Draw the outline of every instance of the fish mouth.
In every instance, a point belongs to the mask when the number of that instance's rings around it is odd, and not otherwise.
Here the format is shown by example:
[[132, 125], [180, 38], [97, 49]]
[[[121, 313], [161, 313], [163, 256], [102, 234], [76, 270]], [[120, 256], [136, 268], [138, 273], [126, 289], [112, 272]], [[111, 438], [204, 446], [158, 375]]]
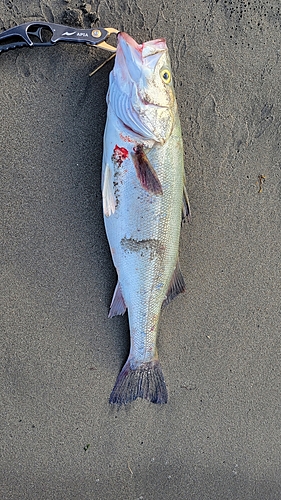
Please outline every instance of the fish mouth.
[[125, 44], [131, 47], [135, 50], [141, 53], [143, 45], [144, 44], [139, 44], [128, 34], [124, 32], [119, 32], [117, 38], [118, 36], [118, 42], [122, 47], [123, 48]]
[[118, 35], [117, 57], [122, 59], [123, 67], [125, 65], [130, 76], [135, 82], [139, 82], [144, 65], [149, 69], [153, 69], [161, 56], [167, 49], [166, 40], [162, 38], [146, 42], [142, 44], [138, 44], [131, 36], [124, 32], [120, 32]]
[[136, 82], [140, 80], [141, 76], [142, 54], [142, 45], [137, 44], [137, 42], [129, 35], [122, 32], [118, 34], [118, 42], [116, 56], [116, 61], [118, 62], [122, 72], [122, 78], [123, 82], [127, 81], [132, 80]]
[[167, 50], [166, 40], [163, 38], [156, 39], [151, 41], [148, 41], [142, 44], [138, 44], [130, 35], [124, 32], [120, 32], [118, 35], [118, 41], [123, 50], [125, 44], [132, 50], [134, 50], [140, 54], [144, 58]]

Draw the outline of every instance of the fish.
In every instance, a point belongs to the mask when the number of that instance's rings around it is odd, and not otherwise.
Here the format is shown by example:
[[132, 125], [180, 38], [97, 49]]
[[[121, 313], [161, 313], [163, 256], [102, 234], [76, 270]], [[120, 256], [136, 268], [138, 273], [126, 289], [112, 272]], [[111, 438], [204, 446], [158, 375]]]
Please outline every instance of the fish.
[[184, 168], [182, 135], [167, 45], [164, 37], [139, 44], [127, 33], [119, 32], [115, 62], [109, 77], [109, 85], [107, 95], [107, 116], [104, 134], [101, 189], [105, 230], [118, 279], [108, 314], [110, 318], [128, 312], [130, 335], [130, 349], [128, 358], [117, 378], [109, 399], [110, 404], [125, 405], [140, 397], [156, 404], [166, 404], [168, 399], [167, 387], [159, 361], [156, 341], [161, 310], [178, 294], [185, 291], [185, 283], [179, 265], [179, 241], [182, 221], [191, 213], [187, 194]]

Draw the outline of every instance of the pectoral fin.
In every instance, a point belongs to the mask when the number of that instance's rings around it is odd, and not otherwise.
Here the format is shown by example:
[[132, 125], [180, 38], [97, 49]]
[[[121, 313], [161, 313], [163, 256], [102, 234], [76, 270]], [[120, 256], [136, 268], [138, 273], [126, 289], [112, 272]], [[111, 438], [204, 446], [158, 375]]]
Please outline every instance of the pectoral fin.
[[145, 153], [142, 145], [138, 145], [134, 148], [134, 152], [132, 155], [134, 164], [138, 178], [142, 187], [149, 192], [156, 195], [163, 194], [162, 186], [156, 172], [152, 166]]
[[185, 284], [184, 279], [179, 266], [179, 262], [177, 262], [170, 284], [167, 294], [167, 295], [162, 304], [162, 307], [164, 307], [168, 304], [180, 293], [184, 292], [185, 290]]
[[102, 191], [103, 207], [103, 211], [105, 216], [108, 217], [115, 212], [116, 202], [116, 201], [113, 189], [113, 184], [112, 173], [110, 168], [108, 164], [106, 164], [103, 180]]
[[123, 315], [126, 311], [126, 306], [122, 293], [120, 286], [119, 281], [118, 281], [114, 292], [109, 312], [108, 317], [111, 318], [118, 315]]

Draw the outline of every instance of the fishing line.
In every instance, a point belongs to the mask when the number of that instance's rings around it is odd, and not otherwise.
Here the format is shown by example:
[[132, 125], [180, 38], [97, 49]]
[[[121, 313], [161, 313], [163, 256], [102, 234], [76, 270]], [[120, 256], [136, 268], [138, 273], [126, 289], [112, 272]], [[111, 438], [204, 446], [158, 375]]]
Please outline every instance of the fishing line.
[[99, 66], [89, 74], [90, 78], [92, 76], [106, 64], [115, 57], [116, 54], [114, 53], [108, 58]]

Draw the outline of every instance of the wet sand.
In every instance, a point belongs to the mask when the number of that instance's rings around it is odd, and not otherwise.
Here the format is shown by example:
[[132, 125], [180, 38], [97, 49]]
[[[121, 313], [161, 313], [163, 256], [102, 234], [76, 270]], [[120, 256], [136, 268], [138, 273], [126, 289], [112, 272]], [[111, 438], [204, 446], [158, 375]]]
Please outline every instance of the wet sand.
[[24, 0], [18, 4], [0, 2], [0, 29], [36, 19], [89, 27], [92, 22], [125, 30], [140, 42], [165, 36], [170, 50], [183, 133], [188, 190], [192, 209], [192, 223], [182, 228], [180, 260], [187, 287], [186, 293], [173, 301], [163, 312], [159, 335], [159, 355], [169, 391], [169, 404], [160, 407], [141, 400], [117, 411], [107, 400], [129, 348], [127, 316], [108, 320], [107, 315], [116, 279], [103, 227], [100, 186], [103, 131], [106, 117], [106, 93], [111, 62], [90, 79], [89, 75], [109, 54], [83, 45], [58, 44], [51, 48], [19, 49], [0, 54], [1, 120], [1, 203], [3, 212], [2, 311], [1, 342], [4, 348], [2, 377], [1, 498], [9, 500], [114, 500], [194, 499], [198, 500], [277, 500], [281, 499], [280, 334], [281, 315], [280, 230], [281, 186], [280, 180], [281, 66], [281, 25], [278, 2], [189, 2], [176, 3], [112, 2], [111, 12], [106, 1], [80, 7], [76, 2]]

